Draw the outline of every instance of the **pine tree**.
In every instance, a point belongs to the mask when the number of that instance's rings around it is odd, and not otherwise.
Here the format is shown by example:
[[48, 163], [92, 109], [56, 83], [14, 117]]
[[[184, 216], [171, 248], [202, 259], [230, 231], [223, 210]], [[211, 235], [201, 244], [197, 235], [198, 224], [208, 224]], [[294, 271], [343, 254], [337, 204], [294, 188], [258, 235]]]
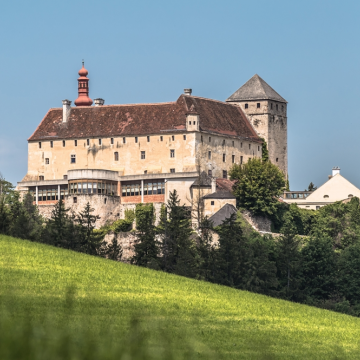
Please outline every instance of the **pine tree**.
[[244, 236], [240, 225], [236, 220], [236, 214], [232, 214], [229, 218], [224, 221], [222, 225], [219, 226], [217, 230], [219, 235], [219, 247], [216, 253], [216, 264], [215, 281], [218, 283], [234, 287], [241, 288], [243, 287], [243, 277], [245, 273], [246, 261], [249, 253], [248, 242]]
[[0, 195], [0, 233], [3, 234], [7, 234], [9, 233], [10, 223], [11, 223], [10, 214], [7, 205], [5, 201], [5, 197], [4, 195]]
[[77, 227], [80, 246], [80, 251], [92, 255], [99, 255], [101, 246], [102, 246], [104, 236], [102, 233], [98, 233], [94, 232], [95, 228], [95, 224], [97, 219], [92, 213], [94, 210], [88, 202], [83, 211], [78, 214], [75, 218], [75, 222], [79, 225]]
[[196, 247], [194, 243], [190, 238], [192, 231], [190, 216], [189, 212], [184, 205], [180, 207], [180, 200], [175, 189], [173, 192], [169, 194], [169, 200], [166, 206], [166, 217], [164, 211], [159, 228], [158, 229], [162, 239], [161, 247], [162, 257], [162, 269], [167, 272], [176, 273], [176, 274], [191, 277], [196, 277]]
[[332, 246], [332, 239], [324, 237], [322, 238], [312, 236], [301, 251], [302, 265], [302, 275], [305, 294], [309, 297], [318, 300], [326, 300], [334, 292], [336, 284], [336, 258]]
[[119, 261], [121, 260], [123, 254], [123, 250], [121, 245], [117, 240], [117, 238], [115, 234], [114, 235], [110, 243], [105, 245], [104, 243], [104, 248], [102, 251], [102, 255], [110, 260]]
[[299, 288], [301, 283], [300, 274], [300, 267], [301, 263], [300, 252], [300, 240], [297, 236], [296, 226], [294, 224], [293, 219], [290, 213], [285, 214], [285, 221], [281, 231], [282, 235], [278, 238], [277, 249], [277, 262], [278, 276], [280, 287], [280, 294], [286, 298], [292, 300], [297, 300], [300, 295], [300, 291]]
[[156, 239], [156, 234], [154, 222], [155, 221], [154, 208], [152, 203], [148, 204], [137, 204], [135, 212], [136, 220], [136, 242], [134, 248], [135, 253], [131, 261], [133, 263], [137, 265], [157, 269], [159, 268], [158, 260], [159, 250], [159, 245]]

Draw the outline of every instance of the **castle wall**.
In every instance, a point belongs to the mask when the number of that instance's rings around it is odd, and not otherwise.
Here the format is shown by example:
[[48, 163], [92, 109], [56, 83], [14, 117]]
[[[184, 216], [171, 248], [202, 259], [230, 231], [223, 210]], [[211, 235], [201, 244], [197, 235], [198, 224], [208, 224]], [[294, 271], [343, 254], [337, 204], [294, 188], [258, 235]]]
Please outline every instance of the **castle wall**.
[[[41, 141], [41, 149], [38, 142], [28, 142], [28, 173], [24, 181], [38, 180], [39, 176], [44, 176], [44, 180], [63, 179], [68, 170], [79, 169], [100, 169], [118, 171], [120, 175], [132, 175], [148, 173], [171, 173], [170, 169], [175, 169], [176, 172], [195, 171], [195, 132], [185, 133], [179, 133], [159, 135], [149, 135], [149, 142], [146, 136], [138, 136], [135, 143], [135, 136], [125, 137], [125, 144], [122, 137], [113, 137], [113, 146], [110, 138], [101, 138], [102, 145], [99, 145], [99, 138], [91, 138], [89, 147], [86, 139], [79, 139], [66, 140], [63, 147], [63, 140], [54, 140], [52, 149], [49, 141]], [[71, 164], [71, 155], [75, 155], [76, 162]], [[171, 157], [170, 150], [175, 150], [174, 157]], [[145, 159], [142, 159], [142, 151], [145, 151]], [[119, 153], [117, 161], [114, 152]], [[75, 140], [77, 140], [77, 146], [75, 146]]]
[[[261, 143], [249, 140], [244, 140], [233, 137], [217, 135], [206, 133], [196, 133], [196, 146], [197, 166], [200, 172], [204, 171], [208, 174], [208, 170], [212, 170], [212, 177], [222, 178], [224, 169], [228, 173], [234, 163], [239, 164], [241, 163], [241, 157], [244, 164], [251, 158], [257, 157], [261, 158], [262, 154], [262, 147]], [[209, 151], [211, 151], [211, 157], [209, 160]], [[223, 161], [223, 156], [225, 153], [225, 161]], [[234, 162], [233, 161], [233, 154], [234, 156]]]

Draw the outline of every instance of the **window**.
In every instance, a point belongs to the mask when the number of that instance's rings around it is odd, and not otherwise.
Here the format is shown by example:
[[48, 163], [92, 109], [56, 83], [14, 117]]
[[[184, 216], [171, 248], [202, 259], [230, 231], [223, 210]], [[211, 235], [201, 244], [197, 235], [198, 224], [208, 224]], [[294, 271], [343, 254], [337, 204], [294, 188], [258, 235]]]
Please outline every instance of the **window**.
[[103, 145], [102, 144], [102, 139], [97, 140], [99, 141], [99, 146]]
[[139, 142], [138, 141], [138, 137], [135, 137], [135, 143]]
[[235, 163], [235, 155], [232, 155], [232, 163]]
[[141, 151], [141, 159], [145, 159], [145, 151]]
[[38, 144], [40, 149], [41, 149], [42, 145], [40, 141]]
[[222, 143], [223, 146], [225, 146], [225, 143], [226, 145], [225, 138]]
[[323, 198], [329, 198], [329, 195], [324, 195]]
[[125, 145], [126, 141], [126, 137], [123, 137], [123, 142]]
[[226, 154], [223, 154], [223, 162], [226, 162]]
[[160, 136], [160, 141], [163, 141], [163, 136]]
[[233, 140], [232, 143], [233, 148], [235, 145]]
[[90, 139], [87, 139], [87, 146], [90, 146]]
[[242, 148], [243, 147], [243, 143], [241, 141], [240, 147]]
[[211, 157], [211, 151], [208, 151], [208, 158], [210, 161]]
[[273, 109], [273, 103], [271, 103], [271, 109]]
[[243, 156], [240, 156], [240, 164], [243, 164]]
[[186, 140], [186, 135], [183, 135], [183, 140]]
[[257, 103], [257, 108], [260, 108], [260, 103]]
[[53, 141], [50, 141], [50, 147], [53, 148]]
[[107, 198], [104, 198], [104, 204], [108, 203], [107, 202]]
[[212, 170], [208, 170], [208, 176], [212, 176]]
[[118, 152], [114, 152], [114, 161], [118, 161], [119, 160], [119, 156]]
[[258, 146], [258, 151], [260, 151], [260, 146]]
[[209, 137], [209, 144], [211, 141], [211, 137]]
[[147, 142], [150, 142], [150, 136], [147, 136]]
[[147, 170], [144, 170], [144, 174], [147, 174]]
[[189, 125], [191, 125], [191, 121], [189, 121]]
[[63, 140], [63, 147], [65, 147], [66, 143], [65, 144], [65, 140]]
[[211, 201], [211, 206], [214, 206], [214, 201]]
[[193, 125], [196, 125], [196, 121], [193, 121]]
[[66, 180], [67, 180], [68, 176], [67, 175], [63, 175], [63, 179]]
[[203, 136], [201, 134], [201, 142], [203, 142]]
[[172, 141], [176, 140], [175, 139], [175, 136], [173, 134], [172, 136]]
[[276, 110], [278, 110], [278, 104], [276, 104]]
[[170, 173], [175, 173], [175, 168], [171, 168], [170, 171]]
[[227, 171], [225, 170], [223, 170], [223, 178], [227, 179]]
[[76, 163], [76, 155], [71, 155], [71, 163]]
[[170, 158], [175, 158], [175, 151], [176, 150], [172, 149], [170, 151]]
[[282, 104], [282, 111], [284, 111], [284, 106]]
[[246, 102], [245, 107], [245, 109], [248, 109], [248, 104]]
[[319, 210], [320, 208], [320, 206], [316, 206], [316, 210]]
[[74, 204], [77, 203], [77, 197], [73, 197], [73, 202]]
[[39, 181], [44, 181], [44, 176], [40, 175], [39, 177]]
[[276, 158], [276, 162], [278, 162], [278, 158]]
[[114, 138], [111, 138], [110, 141], [111, 145], [115, 144], [114, 143]]
[[251, 149], [251, 144], [249, 144], [249, 149]]
[[49, 158], [45, 158], [45, 164], [49, 164]]
[[350, 194], [349, 193], [348, 198], [352, 198], [353, 196], [354, 195]]

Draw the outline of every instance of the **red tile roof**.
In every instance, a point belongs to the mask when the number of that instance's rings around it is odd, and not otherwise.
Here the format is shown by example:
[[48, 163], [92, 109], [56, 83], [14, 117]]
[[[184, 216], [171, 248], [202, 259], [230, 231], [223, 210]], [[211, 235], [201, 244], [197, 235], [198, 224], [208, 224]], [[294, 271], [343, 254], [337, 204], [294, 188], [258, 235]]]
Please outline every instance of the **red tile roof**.
[[130, 135], [147, 135], [182, 130], [186, 130], [186, 113], [197, 113], [200, 117], [200, 130], [252, 139], [253, 141], [262, 142], [239, 107], [219, 101], [191, 96], [181, 95], [176, 102], [152, 104], [108, 105], [101, 106], [73, 107], [67, 123], [62, 123], [62, 108], [50, 109], [33, 134], [28, 140], [33, 141], [53, 139], [123, 136]]
[[218, 178], [216, 179], [217, 191], [228, 191], [232, 192], [233, 190], [233, 186], [236, 182], [236, 180], [231, 180], [223, 178]]

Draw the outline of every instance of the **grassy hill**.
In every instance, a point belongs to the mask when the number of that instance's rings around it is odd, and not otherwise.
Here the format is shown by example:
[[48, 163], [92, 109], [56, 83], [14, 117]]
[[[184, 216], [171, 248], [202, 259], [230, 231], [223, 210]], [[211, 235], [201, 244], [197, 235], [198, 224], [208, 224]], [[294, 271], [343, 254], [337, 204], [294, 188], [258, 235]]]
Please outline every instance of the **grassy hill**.
[[359, 359], [360, 319], [336, 313], [177, 276], [128, 265], [0, 235], [0, 335], [0, 359], [9, 359], [198, 359]]

